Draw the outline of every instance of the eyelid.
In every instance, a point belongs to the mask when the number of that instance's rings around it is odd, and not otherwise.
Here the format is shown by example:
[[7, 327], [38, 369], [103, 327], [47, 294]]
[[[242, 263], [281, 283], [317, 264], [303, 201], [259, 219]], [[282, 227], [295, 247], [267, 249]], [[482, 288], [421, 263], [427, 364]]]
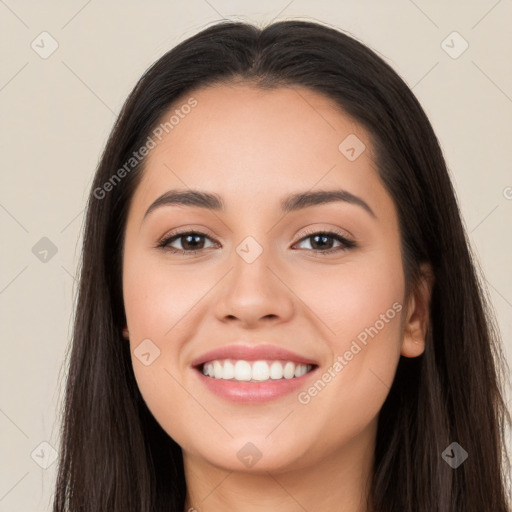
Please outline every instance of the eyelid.
[[167, 232], [158, 240], [158, 244], [178, 235], [183, 235], [193, 233], [207, 237], [215, 241], [215, 238], [211, 232], [205, 226], [199, 225], [188, 225], [182, 228], [179, 227]]
[[300, 241], [305, 237], [315, 234], [324, 233], [334, 233], [347, 240], [355, 242], [354, 237], [349, 232], [345, 230], [340, 230], [342, 229], [332, 226], [328, 228], [305, 228], [305, 231], [301, 233]]

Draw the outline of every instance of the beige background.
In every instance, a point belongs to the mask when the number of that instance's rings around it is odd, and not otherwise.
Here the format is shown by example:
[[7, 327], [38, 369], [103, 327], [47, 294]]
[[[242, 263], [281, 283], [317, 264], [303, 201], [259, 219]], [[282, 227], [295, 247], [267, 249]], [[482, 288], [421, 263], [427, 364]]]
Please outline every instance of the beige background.
[[[505, 342], [507, 360], [512, 361], [512, 257], [512, 64], [512, 1], [360, 1], [298, 0], [264, 1], [193, 0], [186, 2], [123, 2], [119, 1], [47, 2], [0, 0], [1, 73], [0, 77], [1, 143], [0, 221], [2, 232], [0, 295], [2, 341], [0, 413], [1, 447], [0, 511], [49, 511], [57, 465], [54, 461], [46, 470], [40, 467], [51, 462], [52, 447], [58, 450], [59, 434], [58, 413], [61, 405], [65, 352], [69, 341], [85, 200], [99, 156], [122, 103], [144, 70], [171, 47], [222, 17], [266, 23], [273, 19], [300, 18], [330, 23], [354, 35], [386, 59], [414, 91], [429, 116], [443, 148], [458, 195], [469, 238], [483, 270]], [[445, 52], [441, 43], [455, 30], [470, 46], [455, 60]], [[43, 263], [31, 250], [43, 236], [51, 240], [58, 252]], [[30, 45], [51, 49], [49, 36], [37, 37], [45, 30], [58, 42], [58, 49], [45, 60]], [[464, 41], [451, 38], [447, 40], [456, 52]]]

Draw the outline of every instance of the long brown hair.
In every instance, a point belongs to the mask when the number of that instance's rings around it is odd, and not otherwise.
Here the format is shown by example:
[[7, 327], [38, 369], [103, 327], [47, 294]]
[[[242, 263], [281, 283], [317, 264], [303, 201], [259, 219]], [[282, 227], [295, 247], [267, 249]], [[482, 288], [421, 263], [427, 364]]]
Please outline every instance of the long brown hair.
[[[173, 48], [149, 68], [136, 85], [122, 109], [102, 155], [88, 201], [77, 302], [63, 414], [59, 468], [53, 512], [184, 512], [186, 489], [181, 448], [160, 427], [143, 401], [133, 374], [128, 344], [121, 335], [125, 320], [121, 279], [124, 230], [130, 201], [144, 168], [145, 158], [128, 170], [119, 181], [111, 178], [146, 141], [159, 120], [179, 98], [202, 86], [244, 80], [263, 88], [305, 86], [328, 97], [368, 130], [373, 143], [380, 176], [398, 210], [407, 291], [415, 285], [421, 263], [429, 263], [435, 275], [425, 353], [414, 359], [401, 358], [392, 387], [379, 415], [371, 500], [378, 512], [509, 512], [506, 477], [510, 466], [503, 439], [511, 418], [501, 394], [507, 367], [502, 352], [499, 333], [485, 292], [477, 274], [446, 165], [433, 129], [415, 96], [396, 72], [369, 48], [339, 30], [315, 22], [283, 21], [261, 28], [241, 22], [223, 21], [207, 28]], [[469, 454], [467, 460], [455, 469], [444, 461], [441, 453], [455, 441]]]

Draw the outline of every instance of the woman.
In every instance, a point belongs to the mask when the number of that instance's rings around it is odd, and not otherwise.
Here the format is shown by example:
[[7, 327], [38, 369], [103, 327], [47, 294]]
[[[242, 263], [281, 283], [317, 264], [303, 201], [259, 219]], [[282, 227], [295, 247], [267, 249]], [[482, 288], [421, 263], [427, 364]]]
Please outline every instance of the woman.
[[203, 30], [164, 55], [144, 74], [125, 103], [98, 167], [88, 204], [81, 275], [64, 412], [61, 457], [53, 511], [180, 511], [259, 510], [509, 512], [503, 438], [508, 415], [500, 389], [504, 367], [499, 338], [480, 287], [443, 157], [429, 121], [411, 91], [384, 61], [362, 44], [335, 29], [310, 22], [286, 20], [261, 29], [245, 23], [222, 22]]

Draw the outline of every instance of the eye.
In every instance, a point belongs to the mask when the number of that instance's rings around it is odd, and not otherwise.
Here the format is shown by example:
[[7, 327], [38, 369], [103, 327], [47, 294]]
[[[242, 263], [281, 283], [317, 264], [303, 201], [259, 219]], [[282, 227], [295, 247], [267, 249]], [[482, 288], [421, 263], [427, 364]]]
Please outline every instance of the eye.
[[[186, 231], [188, 232], [174, 233], [164, 238], [157, 246], [173, 253], [179, 253], [194, 254], [206, 248], [203, 239], [212, 240], [204, 233], [196, 231]], [[178, 241], [182, 248], [173, 247], [170, 245]]]
[[[158, 243], [157, 247], [161, 248], [172, 253], [192, 255], [200, 252], [207, 248], [215, 247], [219, 244], [215, 242], [206, 234], [198, 231], [184, 231], [177, 233], [173, 233], [167, 236]], [[311, 231], [304, 236], [296, 245], [308, 240], [310, 246], [309, 250], [319, 254], [330, 254], [348, 250], [358, 245], [354, 242], [342, 234], [334, 231]], [[206, 240], [212, 241], [212, 245], [208, 246], [204, 245]], [[177, 241], [181, 247], [172, 247]], [[339, 246], [333, 246], [337, 242]]]
[[[345, 251], [350, 249], [356, 247], [356, 243], [346, 237], [342, 234], [334, 231], [321, 231], [310, 232], [297, 243], [310, 240], [309, 244], [312, 251], [323, 254], [332, 254], [341, 251]], [[335, 242], [339, 243], [338, 247], [333, 247]]]

